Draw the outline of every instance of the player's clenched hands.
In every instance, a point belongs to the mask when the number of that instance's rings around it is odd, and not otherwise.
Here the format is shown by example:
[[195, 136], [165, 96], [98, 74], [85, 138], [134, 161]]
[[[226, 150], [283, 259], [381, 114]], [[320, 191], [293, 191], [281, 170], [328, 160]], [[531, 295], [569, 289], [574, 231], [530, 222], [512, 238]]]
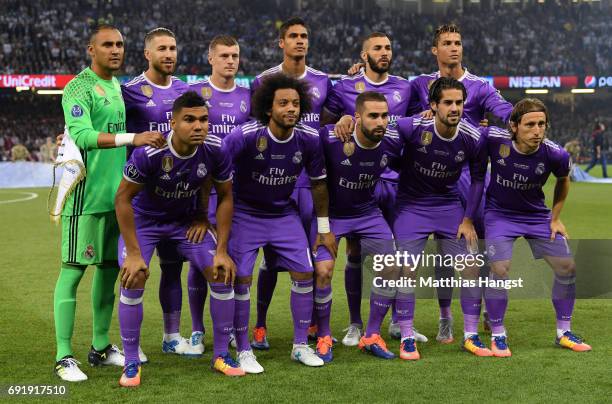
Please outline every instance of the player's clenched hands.
[[336, 124], [334, 128], [334, 132], [335, 136], [339, 138], [344, 142], [350, 140], [355, 127], [355, 124], [352, 117], [349, 115], [344, 115]]
[[207, 219], [200, 219], [194, 221], [188, 229], [186, 234], [186, 238], [187, 238], [189, 242], [197, 244], [201, 243], [204, 238], [206, 234], [207, 230], [212, 229], [212, 225], [210, 223]]
[[468, 248], [471, 253], [477, 251], [477, 244], [478, 238], [472, 220], [466, 217], [459, 226], [457, 234], [457, 239], [465, 238]]
[[137, 279], [137, 274], [142, 270], [145, 274], [147, 280], [149, 276], [149, 270], [146, 264], [140, 255], [128, 255], [125, 260], [121, 268], [121, 283], [122, 287], [128, 289], [134, 286]]
[[213, 260], [213, 279], [217, 279], [219, 275], [219, 270], [223, 269], [225, 274], [224, 279], [224, 283], [227, 285], [233, 285], [235, 280], [236, 272], [236, 268], [235, 264], [231, 258], [227, 253], [220, 253], [218, 251]]
[[134, 137], [133, 142], [132, 142], [134, 146], [141, 146], [146, 145], [158, 148], [165, 146], [166, 140], [160, 132], [154, 131], [147, 131], [145, 132], [137, 133]]
[[564, 225], [559, 218], [555, 220], [551, 220], [550, 226], [551, 232], [550, 240], [552, 241], [555, 240], [557, 234], [561, 235], [567, 239], [569, 239], [569, 236]]
[[317, 234], [315, 243], [312, 250], [316, 253], [318, 249], [318, 247], [322, 245], [327, 248], [332, 255], [334, 259], [336, 259], [338, 246], [337, 245], [335, 235], [331, 232], [326, 233], [319, 233]]

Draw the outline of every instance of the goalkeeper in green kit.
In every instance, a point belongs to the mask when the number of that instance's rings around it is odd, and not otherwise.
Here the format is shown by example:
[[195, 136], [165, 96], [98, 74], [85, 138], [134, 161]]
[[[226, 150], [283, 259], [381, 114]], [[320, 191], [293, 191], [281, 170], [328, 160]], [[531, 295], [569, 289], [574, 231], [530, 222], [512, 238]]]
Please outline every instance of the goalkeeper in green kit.
[[102, 24], [93, 30], [87, 49], [93, 63], [70, 81], [64, 90], [62, 104], [66, 126], [66, 135], [77, 145], [85, 170], [85, 177], [66, 198], [62, 212], [62, 263], [54, 295], [54, 313], [57, 347], [55, 373], [64, 381], [82, 381], [88, 378], [78, 367], [79, 362], [74, 358], [71, 343], [74, 325], [77, 287], [88, 265], [96, 265], [92, 288], [93, 336], [91, 349], [88, 355], [90, 366], [111, 365], [124, 366], [124, 356], [116, 346], [110, 344], [108, 333], [111, 321], [115, 296], [115, 283], [118, 273], [117, 247], [119, 231], [114, 208], [115, 193], [122, 177], [122, 170], [126, 160], [126, 145], [163, 147], [166, 141], [159, 132], [125, 133], [125, 109], [118, 80], [112, 74], [121, 68], [124, 56], [124, 44], [122, 35], [116, 28]]

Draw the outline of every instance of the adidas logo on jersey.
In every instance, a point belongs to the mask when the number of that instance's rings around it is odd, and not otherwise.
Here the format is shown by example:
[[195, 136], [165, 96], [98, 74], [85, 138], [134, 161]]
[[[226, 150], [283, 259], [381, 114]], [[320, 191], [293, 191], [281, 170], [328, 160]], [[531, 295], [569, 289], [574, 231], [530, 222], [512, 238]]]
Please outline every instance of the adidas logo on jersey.
[[111, 103], [106, 97], [104, 100], [104, 106], [110, 105]]
[[265, 159], [262, 153], [260, 153], [254, 158], [257, 160], [263, 160]]
[[339, 164], [347, 166], [352, 166], [352, 165], [349, 159], [348, 158], [344, 160]]
[[146, 103], [146, 107], [155, 107], [156, 105], [152, 99], [151, 99]]
[[502, 166], [506, 166], [505, 160], [504, 159], [500, 159], [496, 161], [498, 162], [497, 163]]
[[416, 150], [418, 151], [426, 154], [427, 152], [426, 146], [425, 148], [424, 146]]
[[160, 177], [160, 179], [165, 180], [171, 180], [171, 178], [167, 173], [165, 174], [164, 175]]

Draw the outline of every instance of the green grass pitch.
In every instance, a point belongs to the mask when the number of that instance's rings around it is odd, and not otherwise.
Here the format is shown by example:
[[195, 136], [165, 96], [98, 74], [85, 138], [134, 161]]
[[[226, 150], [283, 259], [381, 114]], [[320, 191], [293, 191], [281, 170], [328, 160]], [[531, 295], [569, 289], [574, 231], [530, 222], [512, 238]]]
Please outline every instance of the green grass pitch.
[[[290, 360], [292, 326], [289, 308], [289, 279], [287, 274], [281, 274], [269, 314], [269, 338], [272, 349], [257, 356], [265, 370], [264, 374], [232, 379], [213, 373], [209, 366], [212, 348], [212, 332], [207, 302], [205, 324], [207, 328], [206, 345], [207, 353], [199, 360], [161, 354], [162, 319], [157, 294], [159, 271], [157, 262], [152, 262], [152, 274], [145, 297], [145, 314], [141, 343], [151, 362], [143, 367], [143, 385], [130, 391], [119, 387], [120, 368], [89, 369], [85, 361], [91, 338], [90, 292], [91, 270], [84, 277], [78, 292], [77, 319], [73, 344], [76, 358], [84, 363], [83, 369], [90, 378], [87, 382], [68, 385], [69, 399], [90, 402], [160, 401], [169, 402], [199, 401], [204, 402], [401, 402], [450, 401], [565, 402], [575, 400], [586, 402], [606, 402], [612, 390], [612, 380], [609, 376], [612, 353], [612, 301], [602, 299], [579, 300], [576, 304], [573, 328], [595, 348], [589, 353], [575, 353], [554, 347], [554, 312], [549, 299], [510, 301], [507, 319], [513, 358], [477, 358], [460, 351], [458, 344], [440, 345], [435, 340], [438, 319], [437, 302], [433, 299], [418, 300], [415, 323], [419, 331], [430, 337], [430, 342], [418, 345], [423, 359], [412, 364], [400, 360], [384, 361], [338, 344], [334, 362], [322, 368], [307, 368]], [[24, 192], [35, 192], [39, 197], [28, 201], [0, 204], [0, 220], [3, 235], [0, 239], [1, 302], [0, 327], [2, 338], [0, 361], [0, 384], [4, 389], [13, 384], [60, 384], [52, 372], [55, 350], [52, 301], [59, 265], [59, 228], [50, 224], [46, 212], [47, 189], [24, 189], [20, 190], [0, 190], [0, 202], [25, 197]], [[573, 238], [591, 238], [612, 239], [612, 186], [599, 184], [573, 184], [562, 218]], [[340, 338], [349, 319], [343, 281], [344, 260], [341, 254], [336, 267], [332, 328], [335, 336]], [[190, 319], [185, 289], [181, 330], [185, 336], [190, 334]], [[461, 338], [462, 316], [457, 297], [453, 303], [456, 337]], [[382, 333], [391, 349], [398, 353], [398, 342], [387, 338], [387, 317]], [[111, 340], [120, 343], [116, 314], [111, 327]], [[254, 323], [256, 291], [252, 290], [252, 318]], [[362, 315], [367, 319], [367, 299], [362, 302]], [[546, 188], [548, 199], [553, 195], [550, 182]]]

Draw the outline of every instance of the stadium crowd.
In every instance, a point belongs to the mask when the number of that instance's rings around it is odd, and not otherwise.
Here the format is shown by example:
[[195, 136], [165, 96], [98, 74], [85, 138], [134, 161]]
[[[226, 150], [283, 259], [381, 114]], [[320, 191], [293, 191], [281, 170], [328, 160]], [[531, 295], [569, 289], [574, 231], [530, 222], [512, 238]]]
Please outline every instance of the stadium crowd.
[[357, 58], [360, 39], [371, 31], [383, 31], [394, 37], [394, 73], [406, 76], [432, 71], [436, 64], [429, 51], [432, 33], [441, 20], [454, 21], [462, 27], [465, 52], [464, 65], [478, 75], [522, 75], [607, 74], [612, 68], [612, 61], [608, 56], [612, 51], [612, 42], [603, 39], [612, 28], [612, 21], [597, 7], [585, 3], [506, 5], [490, 10], [475, 6], [466, 7], [460, 14], [453, 10], [446, 15], [420, 15], [386, 9], [369, 2], [366, 9], [359, 8], [350, 10], [330, 3], [321, 9], [316, 1], [305, 5], [302, 10], [270, 6], [265, 2], [250, 2], [239, 0], [240, 7], [219, 7], [215, 0], [199, 0], [194, 7], [185, 7], [180, 1], [151, 2], [144, 0], [101, 2], [88, 0], [23, 2], [16, 0], [5, 0], [0, 3], [0, 73], [76, 73], [89, 64], [81, 42], [96, 21], [107, 21], [118, 26], [126, 38], [126, 59], [124, 70], [126, 74], [137, 74], [144, 70], [145, 62], [142, 56], [142, 39], [147, 31], [161, 24], [173, 30], [177, 35], [181, 49], [177, 74], [208, 73], [207, 44], [215, 34], [229, 31], [240, 40], [241, 48], [241, 74], [254, 75], [279, 62], [280, 52], [277, 45], [277, 29], [282, 20], [297, 12], [312, 26], [310, 65], [329, 73], [342, 73]]

